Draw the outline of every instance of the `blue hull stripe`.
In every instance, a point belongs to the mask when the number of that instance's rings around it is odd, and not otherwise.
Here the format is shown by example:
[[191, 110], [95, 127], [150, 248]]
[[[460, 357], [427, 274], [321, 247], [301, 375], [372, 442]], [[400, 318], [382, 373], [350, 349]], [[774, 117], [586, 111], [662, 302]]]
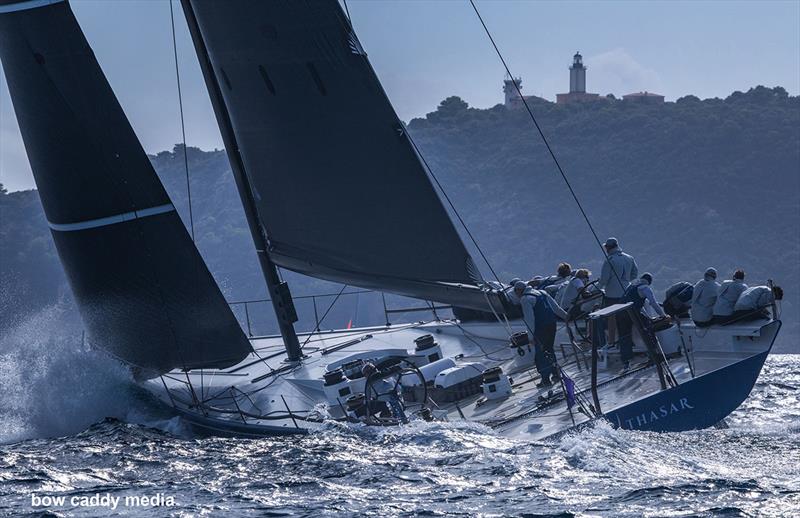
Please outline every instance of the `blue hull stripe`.
[[33, 9], [63, 2], [66, 0], [26, 0], [19, 2], [0, 6], [0, 14]]
[[[618, 427], [625, 429], [664, 432], [672, 432], [706, 428], [715, 425], [736, 409], [749, 395], [769, 354], [769, 350], [685, 382], [676, 387], [660, 392], [605, 414], [605, 418]], [[780, 326], [780, 322], [776, 321], [764, 327], [775, 325]]]
[[52, 230], [64, 232], [67, 231], [76, 231], [83, 230], [111, 225], [123, 222], [174, 211], [175, 209], [172, 204], [167, 204], [159, 206], [148, 208], [116, 215], [73, 223], [61, 224], [47, 222]]

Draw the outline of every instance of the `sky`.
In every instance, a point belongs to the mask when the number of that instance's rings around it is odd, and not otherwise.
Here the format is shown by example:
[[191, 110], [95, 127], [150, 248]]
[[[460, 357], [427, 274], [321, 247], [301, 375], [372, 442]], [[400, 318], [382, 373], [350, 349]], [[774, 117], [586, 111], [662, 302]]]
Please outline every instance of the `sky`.
[[[664, 94], [669, 102], [689, 93], [702, 98], [720, 97], [761, 84], [786, 88], [792, 96], [800, 94], [800, 0], [754, 1], [591, 1], [475, 0], [515, 76], [522, 76], [523, 93], [555, 100], [555, 94], [568, 91], [569, 68], [574, 52], [581, 51], [587, 69], [587, 92], [620, 95], [642, 90]], [[457, 94], [474, 107], [487, 108], [501, 102], [504, 70], [467, 0], [347, 0], [356, 31], [399, 116], [406, 121], [433, 111], [442, 99]], [[147, 153], [171, 149], [181, 138], [168, 0], [71, 0], [72, 9]], [[179, 3], [173, 1], [188, 145], [207, 149], [223, 147]], [[35, 188], [4, 77], [0, 79], [0, 181], [9, 191]]]

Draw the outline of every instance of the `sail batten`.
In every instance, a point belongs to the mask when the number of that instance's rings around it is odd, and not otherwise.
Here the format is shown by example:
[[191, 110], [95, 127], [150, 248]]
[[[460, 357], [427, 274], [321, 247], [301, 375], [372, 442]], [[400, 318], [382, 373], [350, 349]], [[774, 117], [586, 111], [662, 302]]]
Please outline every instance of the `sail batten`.
[[5, 13], [15, 12], [33, 9], [47, 6], [56, 3], [64, 2], [67, 0], [15, 0], [6, 4], [0, 5], [0, 14]]
[[268, 237], [270, 259], [280, 266], [311, 276], [368, 288], [487, 310], [486, 297], [479, 288], [484, 282], [429, 178], [346, 17], [336, 0], [316, 0], [305, 2], [272, 2], [184, 0], [184, 8], [197, 29], [192, 34], [201, 59], [209, 61], [207, 80], [212, 90], [218, 85], [218, 96], [212, 96], [216, 111], [233, 133], [226, 142], [233, 161], [240, 161], [257, 210], [257, 216]]
[[111, 225], [149, 216], [175, 211], [175, 207], [170, 203], [154, 207], [146, 208], [115, 215], [83, 221], [68, 223], [58, 223], [48, 222], [49, 227], [53, 230], [62, 231], [62, 232], [69, 231], [84, 230], [104, 226]]

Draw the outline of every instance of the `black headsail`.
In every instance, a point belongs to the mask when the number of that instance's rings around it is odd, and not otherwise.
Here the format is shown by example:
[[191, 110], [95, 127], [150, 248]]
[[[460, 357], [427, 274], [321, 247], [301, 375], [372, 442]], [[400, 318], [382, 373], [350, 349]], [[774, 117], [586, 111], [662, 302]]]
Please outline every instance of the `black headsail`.
[[[230, 127], [230, 134], [222, 133], [231, 162], [242, 167], [245, 187], [252, 195], [260, 222], [266, 231], [270, 259], [278, 265], [313, 277], [487, 311], [487, 295], [479, 288], [484, 282], [432, 185], [400, 121], [391, 106], [359, 42], [337, 0], [282, 1], [248, 1], [181, 0], [221, 125]], [[499, 310], [495, 294], [488, 297]]]
[[225, 367], [239, 362], [252, 350], [170, 201], [103, 74], [67, 2], [60, 0], [0, 0], [0, 56], [30, 162], [55, 243], [91, 341], [134, 366], [141, 376], [151, 376], [177, 368]]

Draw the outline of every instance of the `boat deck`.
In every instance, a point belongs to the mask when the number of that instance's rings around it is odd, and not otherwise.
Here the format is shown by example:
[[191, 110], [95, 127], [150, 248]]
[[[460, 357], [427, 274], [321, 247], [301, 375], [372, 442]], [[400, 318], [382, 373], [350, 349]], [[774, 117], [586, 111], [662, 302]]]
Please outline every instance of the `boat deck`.
[[[300, 336], [305, 358], [299, 364], [286, 363], [282, 340], [279, 336], [252, 338], [254, 352], [238, 365], [224, 370], [175, 371], [145, 383], [166, 403], [172, 405], [188, 417], [201, 417], [208, 421], [206, 428], [226, 423], [252, 430], [253, 434], [306, 432], [322, 425], [315, 421], [327, 415], [323, 376], [329, 366], [361, 356], [368, 358], [387, 350], [414, 351], [414, 339], [427, 334], [433, 335], [440, 346], [443, 358], [456, 358], [459, 363], [480, 362], [484, 368], [499, 366], [513, 379], [513, 394], [501, 399], [487, 400], [480, 394], [434, 408], [434, 414], [441, 419], [477, 422], [493, 428], [504, 435], [543, 438], [591, 420], [590, 349], [573, 346], [562, 325], [557, 334], [555, 352], [562, 371], [574, 381], [578, 403], [568, 410], [562, 387], [537, 388], [538, 376], [530, 358], [520, 358], [509, 345], [510, 334], [524, 329], [522, 322], [510, 322], [510, 329], [497, 323], [463, 323], [446, 321], [333, 331]], [[766, 320], [753, 323], [719, 328], [697, 329], [688, 322], [681, 322], [681, 336], [689, 354], [674, 355], [668, 363], [679, 384], [765, 350], [773, 338], [760, 336]], [[643, 346], [637, 345], [631, 369], [622, 374], [618, 354], [612, 348], [605, 361], [598, 364], [598, 394], [602, 409], [606, 412], [659, 391], [661, 387], [655, 366], [648, 366]]]

